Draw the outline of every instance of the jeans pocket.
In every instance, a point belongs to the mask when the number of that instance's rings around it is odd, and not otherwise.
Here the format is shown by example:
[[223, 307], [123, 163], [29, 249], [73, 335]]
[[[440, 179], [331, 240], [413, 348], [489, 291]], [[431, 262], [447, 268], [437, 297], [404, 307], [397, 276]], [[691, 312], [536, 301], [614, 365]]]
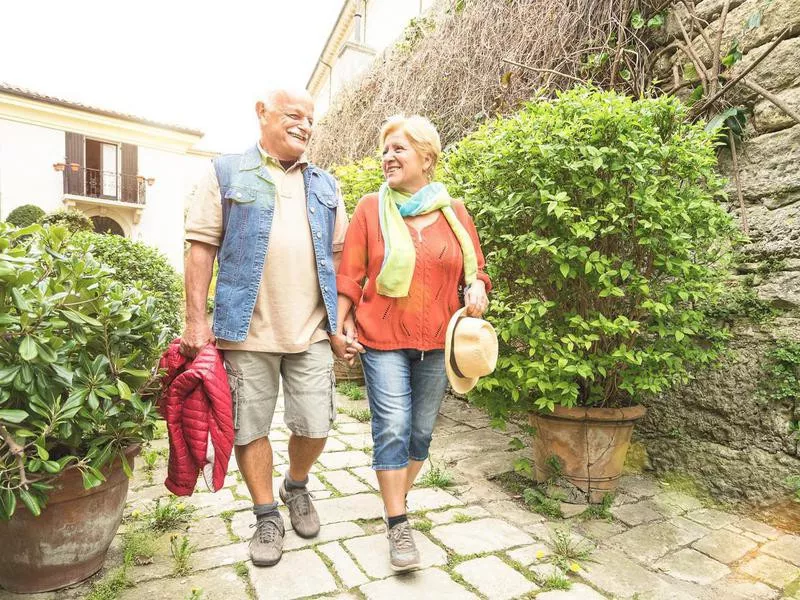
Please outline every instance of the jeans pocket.
[[243, 390], [243, 378], [242, 371], [232, 366], [226, 362], [225, 365], [229, 387], [231, 392], [232, 402], [234, 429], [239, 430], [239, 412], [240, 406], [243, 402], [242, 394]]

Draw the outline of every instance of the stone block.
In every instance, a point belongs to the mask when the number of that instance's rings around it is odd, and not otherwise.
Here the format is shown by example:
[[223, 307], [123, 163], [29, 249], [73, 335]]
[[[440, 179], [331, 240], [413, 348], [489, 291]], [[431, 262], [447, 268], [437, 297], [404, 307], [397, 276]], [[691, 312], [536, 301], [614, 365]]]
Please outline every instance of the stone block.
[[476, 519], [490, 516], [490, 513], [483, 507], [476, 505], [471, 506], [467, 506], [434, 512], [429, 512], [424, 515], [436, 525], [451, 523], [460, 515]]
[[460, 499], [445, 491], [440, 489], [430, 488], [414, 488], [409, 493], [407, 499], [407, 512], [416, 512], [426, 510], [435, 510], [447, 507], [456, 506], [463, 506], [464, 502]]
[[456, 553], [463, 555], [497, 551], [533, 543], [533, 538], [523, 531], [499, 519], [482, 519], [465, 523], [456, 523], [434, 527], [431, 531], [431, 535]]
[[[389, 550], [388, 541], [385, 534], [375, 534], [375, 535], [351, 539], [344, 542], [344, 546], [348, 549], [357, 562], [367, 575], [376, 579], [388, 577], [394, 573], [391, 568], [389, 560]], [[447, 564], [447, 555], [442, 549], [418, 531], [413, 531], [413, 538], [420, 553], [421, 569]]]
[[698, 510], [702, 507], [702, 503], [696, 498], [682, 492], [671, 491], [667, 491], [656, 495], [651, 500], [655, 509], [668, 516], [680, 515], [688, 511]]
[[358, 589], [367, 600], [385, 600], [389, 598], [412, 598], [416, 600], [440, 600], [444, 598], [451, 600], [478, 600], [477, 596], [452, 580], [444, 571], [434, 568], [413, 572], [401, 577], [393, 577], [364, 585]]
[[352, 473], [372, 487], [373, 489], [378, 490], [379, 488], [377, 477], [374, 470], [370, 467], [366, 466], [349, 469]]
[[518, 502], [507, 500], [488, 502], [485, 508], [494, 516], [501, 518], [519, 526], [524, 526], [544, 522], [544, 517], [530, 510]]
[[590, 520], [578, 524], [576, 527], [577, 531], [586, 537], [597, 542], [601, 542], [626, 531], [626, 527], [617, 521], [595, 520]]
[[527, 457], [530, 453], [530, 449], [525, 449], [514, 452], [503, 451], [481, 454], [457, 461], [456, 469], [463, 474], [469, 479], [480, 477], [490, 477], [514, 470], [514, 464], [517, 459], [521, 457]]
[[552, 554], [549, 547], [542, 543], [536, 543], [531, 545], [511, 550], [506, 553], [510, 559], [516, 561], [524, 566], [528, 566], [542, 561]]
[[684, 516], [689, 519], [707, 527], [711, 529], [719, 529], [736, 521], [739, 518], [735, 515], [714, 509], [704, 508], [697, 510], [691, 511]]
[[231, 567], [223, 567], [189, 575], [185, 577], [159, 579], [139, 584], [134, 587], [123, 589], [119, 596], [119, 600], [140, 600], [144, 598], [151, 600], [174, 600], [188, 597], [193, 589], [201, 591], [203, 600], [228, 600], [247, 597], [246, 585]]
[[645, 569], [622, 554], [609, 549], [595, 554], [592, 561], [586, 563], [581, 573], [581, 577], [590, 583], [594, 587], [609, 595], [622, 598], [629, 598], [637, 594], [645, 598], [645, 594], [668, 589], [668, 585], [654, 573]]
[[371, 435], [371, 427], [370, 423], [364, 423], [357, 422], [353, 423], [342, 423], [337, 425], [337, 430], [339, 434], [351, 435], [354, 434], [366, 434]]
[[619, 491], [638, 498], [647, 498], [655, 495], [663, 491], [662, 486], [654, 479], [639, 475], [621, 476], [618, 486]]
[[639, 526], [619, 535], [613, 537], [608, 540], [609, 544], [620, 549], [630, 556], [644, 562], [653, 562], [670, 552], [688, 544], [703, 536], [695, 532], [690, 531], [671, 522], [664, 522]]
[[517, 571], [495, 556], [486, 556], [461, 563], [453, 570], [460, 575], [471, 585], [484, 595], [494, 600], [510, 600], [535, 591], [538, 587]]
[[536, 600], [605, 600], [605, 597], [591, 588], [581, 583], [573, 583], [569, 590], [553, 590], [536, 594]]
[[489, 429], [478, 429], [457, 434], [454, 439], [450, 441], [450, 436], [434, 436], [431, 446], [431, 453], [435, 455], [437, 459], [443, 459], [447, 461], [459, 461], [468, 457], [507, 450], [509, 440], [508, 436]]
[[319, 458], [318, 463], [322, 465], [325, 469], [340, 469], [371, 465], [373, 457], [359, 450], [357, 451], [346, 451], [327, 454], [322, 454]]
[[735, 574], [720, 580], [706, 589], [703, 600], [775, 600], [780, 595], [777, 591], [761, 582], [755, 581], [737, 574]]
[[701, 553], [691, 549], [683, 549], [667, 556], [655, 563], [656, 568], [677, 579], [703, 585], [708, 585], [724, 577], [730, 573], [730, 569], [721, 563], [710, 558]]
[[786, 561], [800, 567], [800, 537], [793, 535], [783, 535], [777, 539], [764, 545], [762, 552], [769, 555]]
[[350, 556], [338, 542], [332, 542], [318, 546], [318, 550], [328, 558], [332, 563], [334, 569], [344, 585], [348, 588], [356, 587], [367, 583], [369, 580], [359, 568]]
[[373, 440], [370, 432], [364, 432], [366, 433], [354, 434], [342, 434], [338, 435], [337, 439], [344, 444], [356, 450], [373, 449]]
[[[795, 193], [800, 189], [800, 173], [795, 167], [800, 161], [800, 124], [787, 129], [771, 133], [764, 134], [748, 140], [744, 152], [739, 153], [740, 182], [745, 199], [750, 202], [761, 200], [766, 203], [773, 199]], [[720, 156], [720, 165], [725, 172], [731, 172], [730, 152], [723, 151]]]
[[268, 568], [254, 567], [251, 562], [247, 563], [252, 583], [255, 589], [257, 600], [288, 600], [328, 593], [336, 591], [337, 586], [333, 576], [319, 556], [311, 549], [292, 552], [285, 552], [277, 564]]
[[248, 542], [241, 542], [199, 551], [192, 555], [190, 559], [191, 566], [196, 570], [202, 570], [227, 565], [231, 565], [237, 562], [249, 560]]
[[223, 512], [243, 510], [253, 505], [248, 501], [235, 499], [230, 489], [222, 489], [214, 493], [196, 494], [183, 500], [188, 505], [192, 505], [197, 509], [196, 515], [200, 517], [218, 515]]
[[335, 470], [333, 471], [326, 471], [323, 475], [326, 480], [339, 492], [345, 495], [371, 491], [370, 487], [365, 484], [352, 474], [344, 470]]
[[[335, 437], [329, 436], [327, 439], [324, 450], [325, 453], [332, 452], [336, 452], [345, 451], [348, 449], [346, 444], [342, 441]], [[358, 447], [359, 450], [363, 447]]]
[[754, 533], [770, 540], [774, 540], [778, 538], [782, 535], [781, 531], [765, 523], [748, 518], [742, 518], [735, 523], [736, 527]]
[[756, 548], [758, 544], [748, 538], [725, 529], [719, 529], [702, 538], [694, 543], [692, 547], [701, 552], [722, 563], [727, 564], [737, 561]]
[[[754, 111], [753, 120], [757, 133], [765, 133], [784, 129], [794, 125], [795, 121], [781, 109], [774, 105], [770, 100], [762, 99], [755, 104]], [[778, 98], [784, 102], [791, 108], [800, 114], [800, 87], [796, 87], [787, 89], [777, 93]]]
[[326, 524], [350, 520], [354, 518], [367, 519], [374, 519], [382, 516], [383, 506], [382, 502], [377, 495], [367, 493], [337, 498], [331, 498], [315, 502], [315, 506], [319, 514], [321, 524]]
[[[287, 530], [284, 539], [284, 550], [286, 551], [304, 548], [326, 542], [345, 539], [360, 536], [365, 534], [364, 528], [355, 523], [351, 522], [339, 522], [321, 526], [319, 534], [313, 538], [303, 538], [299, 536], [292, 530]], [[288, 522], [288, 518], [284, 520]]]
[[800, 575], [800, 569], [791, 564], [767, 555], [759, 555], [740, 566], [740, 571], [774, 587], [782, 588], [795, 579]]
[[629, 526], [636, 526], [654, 521], [663, 519], [663, 514], [655, 509], [655, 506], [650, 499], [636, 503], [623, 505], [611, 508], [611, 513], [615, 518]]

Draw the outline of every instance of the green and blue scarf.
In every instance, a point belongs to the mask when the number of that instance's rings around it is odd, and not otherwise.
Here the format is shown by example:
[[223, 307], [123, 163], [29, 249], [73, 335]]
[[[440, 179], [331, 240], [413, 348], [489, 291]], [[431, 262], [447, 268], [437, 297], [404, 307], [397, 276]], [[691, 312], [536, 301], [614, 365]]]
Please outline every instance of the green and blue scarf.
[[448, 222], [461, 247], [464, 263], [464, 276], [467, 286], [477, 279], [477, 256], [470, 235], [457, 217], [451, 205], [451, 198], [444, 184], [436, 182], [427, 185], [412, 195], [394, 190], [384, 183], [379, 190], [379, 210], [380, 226], [384, 241], [384, 257], [380, 272], [376, 280], [377, 292], [385, 297], [407, 297], [413, 276], [416, 258], [414, 243], [404, 221], [403, 217], [427, 214], [440, 209]]

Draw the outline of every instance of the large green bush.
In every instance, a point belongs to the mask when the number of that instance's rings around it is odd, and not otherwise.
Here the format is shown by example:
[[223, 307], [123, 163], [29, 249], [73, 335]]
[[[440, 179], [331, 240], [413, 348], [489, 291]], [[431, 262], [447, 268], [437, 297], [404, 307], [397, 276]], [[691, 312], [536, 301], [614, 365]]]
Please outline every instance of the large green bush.
[[331, 168], [331, 173], [338, 179], [348, 214], [352, 215], [359, 200], [367, 194], [377, 192], [384, 179], [380, 160], [375, 157], [368, 157], [354, 163]]
[[687, 378], [689, 367], [713, 361], [726, 334], [700, 307], [714, 303], [720, 291], [737, 234], [733, 222], [718, 202], [723, 194], [723, 182], [717, 174], [712, 137], [699, 125], [686, 124], [684, 107], [675, 99], [640, 100], [580, 87], [551, 100], [532, 102], [513, 117], [495, 120], [463, 140], [447, 158], [446, 167], [452, 194], [462, 194], [477, 222], [495, 287], [489, 316], [501, 338], [501, 354], [495, 374], [481, 380], [474, 399], [498, 418], [513, 410], [553, 409], [555, 405], [612, 407], [631, 404]]
[[66, 469], [80, 469], [86, 488], [99, 485], [103, 478], [100, 469], [129, 446], [152, 438], [157, 415], [151, 398], [158, 384], [150, 372], [170, 333], [156, 310], [156, 301], [147, 291], [116, 281], [110, 270], [86, 253], [85, 246], [72, 238], [64, 227], [43, 228], [39, 225], [17, 230], [0, 223], [0, 518], [11, 518], [20, 500], [34, 515], [40, 512], [53, 479]]
[[52, 226], [53, 225], [60, 225], [66, 227], [70, 232], [75, 233], [81, 231], [93, 231], [94, 229], [92, 222], [86, 214], [79, 210], [74, 208], [64, 208], [48, 214], [41, 218], [39, 222], [44, 225]]
[[172, 336], [177, 336], [182, 328], [183, 292], [182, 279], [163, 254], [154, 248], [121, 236], [95, 233], [82, 233], [77, 237], [88, 245], [90, 251], [95, 258], [114, 269], [116, 279], [124, 283], [139, 283], [142, 289], [154, 296], [160, 320], [166, 324]]
[[32, 204], [25, 204], [14, 209], [7, 215], [6, 222], [17, 227], [23, 228], [38, 222], [46, 214], [44, 210], [37, 206]]

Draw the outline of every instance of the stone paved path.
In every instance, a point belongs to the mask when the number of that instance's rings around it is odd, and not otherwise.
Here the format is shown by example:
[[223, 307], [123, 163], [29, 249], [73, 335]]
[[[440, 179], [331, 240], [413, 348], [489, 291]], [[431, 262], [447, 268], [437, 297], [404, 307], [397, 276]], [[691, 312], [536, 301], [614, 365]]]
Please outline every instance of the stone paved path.
[[[435, 466], [446, 466], [456, 479], [447, 489], [416, 488], [408, 498], [424, 568], [412, 574], [395, 575], [389, 570], [377, 481], [370, 467], [369, 426], [341, 413], [324, 454], [314, 468], [310, 484], [323, 525], [318, 539], [305, 540], [287, 531], [283, 560], [273, 568], [254, 568], [246, 556], [252, 518], [246, 489], [233, 463], [223, 491], [213, 494], [201, 490], [180, 502], [196, 507], [192, 521], [179, 532], [197, 547], [189, 558], [190, 573], [174, 577], [169, 532], [160, 536], [151, 564], [128, 567], [127, 576], [134, 585], [119, 592], [121, 600], [223, 600], [316, 598], [357, 599], [456, 599], [461, 598], [563, 600], [627, 599], [650, 600], [755, 600], [800, 598], [800, 538], [743, 516], [702, 506], [698, 500], [644, 476], [626, 476], [611, 509], [613, 519], [544, 519], [492, 481], [492, 476], [512, 470], [514, 461], [528, 450], [508, 451], [509, 436], [520, 432], [512, 423], [505, 434], [492, 430], [485, 415], [456, 398], [445, 399], [431, 449]], [[88, 597], [92, 584], [108, 580], [122, 563], [122, 533], [138, 524], [132, 515], [148, 515], [157, 498], [163, 507], [168, 494], [163, 485], [164, 457], [148, 472], [139, 458], [122, 529], [110, 551], [106, 566], [91, 582], [62, 592], [20, 597], [0, 591], [0, 600], [69, 600]], [[562, 563], [571, 586], [569, 590], [550, 589], [564, 577], [556, 564], [565, 544], [593, 550], [588, 560], [565, 559]], [[288, 432], [277, 412], [274, 440], [277, 483], [285, 468]], [[340, 396], [341, 411], [365, 407], [366, 402], [351, 402]], [[155, 450], [167, 448], [165, 439], [152, 443]], [[95, 600], [115, 597], [95, 594]]]

